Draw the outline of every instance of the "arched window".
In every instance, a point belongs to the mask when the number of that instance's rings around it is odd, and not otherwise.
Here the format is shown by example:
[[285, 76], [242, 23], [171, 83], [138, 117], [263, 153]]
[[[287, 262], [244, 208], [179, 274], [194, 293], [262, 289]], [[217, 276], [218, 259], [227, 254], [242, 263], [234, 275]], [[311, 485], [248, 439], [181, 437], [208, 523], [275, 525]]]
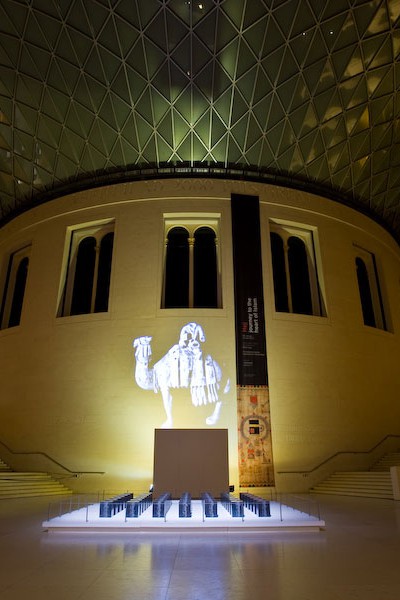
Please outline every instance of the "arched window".
[[165, 308], [187, 308], [189, 305], [189, 233], [184, 227], [175, 227], [168, 232], [167, 241], [166, 259], [165, 276]]
[[21, 315], [28, 271], [29, 261], [28, 257], [24, 257], [20, 262], [17, 270], [14, 289], [11, 306], [10, 315], [8, 323], [8, 327], [16, 326], [20, 324]]
[[271, 223], [270, 234], [272, 265], [275, 302], [275, 308], [277, 312], [287, 312], [299, 314], [322, 316], [324, 312], [316, 265], [316, 260], [313, 235], [311, 231], [294, 226]]
[[303, 240], [292, 235], [288, 240], [288, 253], [290, 280], [290, 284], [292, 304], [292, 312], [300, 314], [304, 314], [313, 315], [310, 282], [310, 278], [306, 248]]
[[194, 240], [194, 307], [203, 308], [213, 308], [217, 307], [217, 266], [216, 243], [216, 234], [210, 227], [201, 227], [195, 231]]
[[382, 298], [375, 257], [372, 253], [358, 247], [356, 251], [355, 266], [361, 306], [364, 324], [368, 326], [386, 330], [387, 327]]
[[58, 315], [63, 316], [107, 312], [108, 308], [114, 235], [112, 222], [107, 224], [87, 229], [78, 229], [72, 232], [71, 239], [69, 263], [66, 275], [61, 307]]
[[279, 312], [289, 312], [288, 294], [286, 277], [285, 256], [283, 240], [280, 235], [274, 232], [271, 232], [271, 247], [272, 257], [273, 277], [275, 301], [275, 309]]
[[10, 256], [5, 285], [1, 310], [1, 327], [4, 328], [14, 327], [20, 324], [27, 280], [31, 247], [27, 246], [15, 252]]
[[77, 253], [75, 271], [73, 285], [72, 297], [70, 315], [83, 314], [91, 313], [91, 306], [93, 285], [96, 256], [96, 239], [93, 237], [86, 237], [79, 244]]
[[218, 308], [220, 304], [220, 294], [217, 243], [217, 238], [215, 226], [199, 225], [199, 218], [192, 218], [181, 224], [178, 223], [184, 219], [171, 219], [173, 226], [171, 227], [169, 221], [166, 221], [166, 241], [163, 298], [162, 308]]

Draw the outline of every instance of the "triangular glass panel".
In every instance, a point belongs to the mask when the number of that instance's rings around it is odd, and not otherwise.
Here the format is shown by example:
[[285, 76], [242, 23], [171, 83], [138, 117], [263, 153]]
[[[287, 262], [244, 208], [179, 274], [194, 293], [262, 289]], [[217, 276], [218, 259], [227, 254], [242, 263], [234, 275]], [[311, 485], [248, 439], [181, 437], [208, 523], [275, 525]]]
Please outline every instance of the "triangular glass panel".
[[281, 30], [274, 19], [271, 16], [268, 18], [266, 30], [264, 38], [264, 43], [261, 54], [261, 58], [266, 58], [273, 52], [284, 45], [287, 42]]
[[252, 26], [256, 22], [261, 20], [265, 16], [266, 10], [265, 4], [260, 0], [252, 0], [251, 2], [247, 2], [245, 6], [245, 11], [243, 17], [243, 23], [238, 25], [245, 30]]
[[261, 55], [262, 48], [262, 44], [264, 41], [265, 32], [267, 27], [268, 21], [268, 14], [266, 13], [264, 7], [264, 12], [262, 16], [251, 26], [247, 29], [243, 31], [243, 36], [247, 44], [251, 50], [253, 54], [256, 59]]
[[276, 21], [286, 40], [290, 38], [292, 28], [296, 15], [299, 6], [299, 2], [291, 2], [282, 4], [276, 7], [273, 12], [273, 17]]
[[0, 64], [0, 95], [7, 97], [12, 98], [14, 94], [15, 85], [15, 81], [17, 77], [16, 72], [8, 68], [4, 68]]
[[372, 157], [372, 171], [374, 174], [379, 173], [383, 171], [389, 171], [391, 162], [391, 157], [389, 149], [382, 149], [374, 153]]
[[156, 134], [156, 144], [157, 150], [158, 162], [166, 162], [170, 160], [172, 153], [172, 149], [168, 143], [160, 135]]
[[234, 93], [232, 100], [231, 111], [230, 122], [235, 123], [241, 119], [249, 110], [249, 107], [247, 103], [243, 98], [243, 96], [235, 88]]
[[335, 38], [334, 49], [335, 53], [341, 50], [350, 46], [354, 48], [355, 44], [355, 40], [358, 40], [357, 28], [356, 28], [352, 12], [347, 9], [345, 21], [339, 31], [335, 32]]
[[[125, 70], [127, 81], [127, 85], [129, 89], [129, 94], [131, 95], [133, 103], [136, 103], [143, 93], [147, 85], [146, 80], [138, 73], [133, 69], [127, 65]], [[122, 73], [119, 73], [117, 77], [122, 76]]]
[[258, 67], [254, 66], [248, 69], [236, 82], [236, 87], [241, 93], [243, 97], [247, 102], [249, 104], [253, 102], [253, 92], [257, 75]]
[[151, 96], [149, 87], [147, 87], [143, 94], [137, 102], [135, 106], [135, 112], [139, 113], [148, 123], [153, 123], [153, 114], [152, 109]]
[[63, 132], [60, 140], [59, 151], [66, 156], [68, 156], [75, 164], [79, 164], [80, 160], [85, 144], [84, 140], [79, 136], [72, 131], [66, 128]]
[[349, 154], [348, 143], [344, 143], [340, 145], [341, 149], [334, 168], [335, 178], [336, 174], [342, 172], [343, 170], [348, 171], [351, 160]]
[[222, 13], [225, 13], [234, 24], [237, 29], [239, 30], [243, 21], [243, 11], [246, 9], [242, 2], [225, 2], [222, 6]]
[[197, 161], [202, 161], [206, 157], [208, 153], [208, 149], [204, 145], [201, 140], [197, 137], [196, 132], [193, 133], [192, 146], [192, 160]]
[[232, 85], [232, 81], [227, 75], [224, 70], [219, 64], [218, 62], [215, 62], [214, 82], [213, 87], [213, 95], [215, 101], [218, 98], [228, 90]]
[[307, 1], [297, 2], [297, 11], [293, 21], [290, 35], [292, 39], [293, 38], [304, 33], [309, 33], [315, 26], [315, 17]]
[[144, 49], [142, 39], [139, 39], [133, 46], [131, 51], [126, 58], [126, 65], [135, 71], [147, 80], [146, 58]]
[[201, 71], [201, 72], [195, 75], [194, 82], [195, 86], [199, 89], [203, 96], [208, 99], [208, 103], [212, 101], [214, 94], [213, 88], [214, 72], [214, 61], [209, 61], [209, 62]]
[[173, 145], [173, 141], [174, 137], [172, 119], [172, 111], [170, 110], [166, 113], [157, 126], [157, 132], [158, 136], [162, 136], [164, 138], [165, 142], [169, 144], [172, 149]]
[[[329, 121], [335, 117], [342, 114], [343, 110], [340, 97], [336, 89], [330, 89], [314, 98], [314, 104], [316, 120], [314, 123], [314, 127], [318, 127], [318, 121], [322, 123], [325, 121]], [[310, 124], [313, 120], [313, 115], [309, 115], [311, 118]]]
[[93, 25], [89, 22], [89, 18], [87, 14], [87, 6], [80, 0], [74, 0], [72, 4], [68, 13], [67, 22], [67, 26], [76, 29], [91, 38], [95, 38], [94, 27], [94, 22]]
[[282, 136], [285, 125], [285, 121], [281, 121], [277, 126], [271, 128], [266, 132], [266, 136], [267, 140], [275, 159], [277, 159]]
[[208, 148], [210, 144], [211, 134], [210, 130], [211, 126], [211, 111], [209, 108], [201, 117], [196, 124], [196, 128], [195, 132], [196, 134], [202, 142], [204, 146]]
[[[8, 32], [18, 36], [23, 32], [27, 21], [28, 15], [30, 9], [30, 5], [22, 3], [17, 3], [13, 2], [12, 5], [8, 2], [9, 6], [8, 9], [5, 9], [6, 17], [5, 22], [7, 27], [7, 21], [11, 21], [15, 31]], [[3, 20], [3, 15], [1, 15]]]
[[36, 127], [36, 123], [38, 116], [38, 112], [32, 107], [26, 105], [21, 103], [15, 107], [15, 111], [13, 124], [15, 128], [20, 129], [32, 135], [34, 135]]
[[[214, 103], [213, 108], [213, 112], [218, 113], [219, 119], [224, 123], [225, 127], [229, 126], [231, 121], [231, 112], [232, 94], [232, 90], [229, 90], [219, 97]], [[240, 105], [240, 99], [239, 101], [239, 107]]]
[[308, 175], [317, 181], [324, 181], [329, 180], [329, 170], [326, 157], [324, 154], [323, 156], [319, 156], [314, 160], [310, 163], [307, 164], [307, 171]]
[[276, 84], [281, 70], [285, 53], [285, 47], [279, 47], [278, 49], [271, 53], [266, 57], [262, 61], [262, 66], [269, 78], [272, 83]]
[[311, 95], [314, 93], [321, 81], [322, 76], [326, 69], [326, 59], [323, 59], [308, 67], [303, 70], [303, 77], [308, 89], [308, 94]]
[[275, 93], [272, 98], [272, 103], [267, 125], [267, 128], [271, 128], [280, 121], [284, 119], [286, 115], [285, 111], [281, 104], [278, 96]]
[[97, 41], [98, 45], [110, 52], [117, 57], [121, 57], [121, 49], [118, 32], [115, 25], [114, 19], [110, 16], [105, 23], [100, 32], [98, 36]]
[[241, 147], [237, 144], [235, 139], [232, 135], [228, 134], [227, 162], [229, 163], [241, 165], [246, 164], [246, 160]]
[[[253, 105], [257, 103], [268, 94], [273, 90], [272, 85], [269, 79], [262, 68], [258, 67], [256, 69], [256, 80], [253, 92], [253, 97], [252, 101]], [[287, 82], [280, 87], [285, 88], [291, 85], [291, 82]]]
[[192, 153], [192, 136], [191, 132], [187, 132], [187, 135], [182, 139], [180, 144], [177, 146], [176, 151], [181, 161], [189, 161], [193, 160]]
[[248, 126], [248, 118], [246, 114], [243, 118], [231, 126], [230, 132], [231, 130], [231, 135], [235, 140], [236, 144], [242, 148], [246, 147], [245, 146], [245, 141], [247, 136]]
[[113, 80], [111, 88], [113, 95], [118, 98], [120, 102], [129, 107], [132, 105], [132, 99], [129, 88], [125, 69], [121, 67], [117, 74]]
[[192, 107], [191, 98], [192, 94], [188, 92], [188, 93], [181, 95], [174, 104], [174, 108], [178, 111], [181, 117], [186, 121], [188, 125], [193, 125], [192, 112]]
[[371, 194], [374, 198], [383, 193], [386, 192], [388, 186], [389, 172], [384, 172], [371, 177]]
[[353, 134], [350, 139], [350, 150], [352, 161], [358, 161], [363, 158], [370, 156], [371, 152], [370, 134], [368, 130], [355, 135]]
[[213, 56], [202, 42], [193, 37], [192, 39], [191, 56], [191, 70], [192, 76], [202, 70], [212, 59], [213, 61]]
[[237, 58], [239, 50], [239, 40], [240, 39], [236, 38], [226, 46], [218, 53], [217, 60], [224, 70], [227, 75], [233, 80], [236, 78]]
[[13, 149], [16, 154], [26, 159], [27, 160], [32, 161], [33, 157], [34, 139], [32, 136], [28, 135], [22, 131], [18, 131], [14, 130], [14, 145]]
[[153, 114], [154, 118], [153, 119], [154, 125], [158, 125], [158, 123], [162, 120], [164, 116], [171, 107], [171, 104], [166, 100], [164, 96], [159, 93], [155, 88], [151, 88], [151, 93]]
[[192, 124], [195, 124], [208, 109], [209, 107], [209, 103], [202, 93], [198, 90], [196, 86], [193, 86], [192, 105]]
[[[153, 127], [139, 115], [136, 115], [136, 119], [138, 135], [140, 153], [143, 155], [145, 159], [151, 162], [155, 160], [154, 132]], [[146, 147], [149, 141], [153, 137], [152, 147], [149, 147], [154, 149], [154, 153], [150, 152], [150, 157], [146, 152]]]
[[374, 126], [381, 123], [392, 122], [394, 111], [394, 105], [392, 96], [387, 96], [389, 97], [379, 98], [369, 103], [370, 108], [371, 122], [373, 122]]
[[186, 75], [190, 77], [191, 75], [192, 64], [191, 63], [191, 38], [187, 35], [182, 41], [175, 49], [171, 54], [171, 59]]
[[[99, 117], [106, 123], [115, 131], [118, 131], [119, 128], [116, 119], [116, 114], [110, 93], [107, 93], [105, 97], [101, 107], [98, 113]], [[129, 107], [128, 110], [125, 114], [125, 119], [129, 113]]]
[[327, 121], [321, 125], [320, 130], [324, 140], [324, 144], [326, 148], [334, 147], [343, 142], [347, 140], [347, 133], [344, 118], [342, 114]]
[[42, 39], [46, 40], [43, 47], [49, 51], [54, 48], [62, 27], [62, 22], [60, 19], [60, 15], [58, 12], [52, 13], [50, 3], [46, 2], [46, 6], [43, 10], [35, 0], [35, 6], [34, 15], [42, 34]]
[[39, 147], [43, 142], [47, 145], [50, 146], [54, 149], [58, 147], [60, 137], [62, 129], [61, 125], [53, 120], [46, 117], [42, 115], [38, 123], [37, 136]]
[[374, 126], [371, 130], [371, 144], [373, 152], [383, 148], [387, 148], [391, 147], [392, 143], [393, 129], [392, 123], [388, 123], [378, 124]]
[[[166, 10], [167, 11], [159, 12], [160, 16], [164, 15], [165, 20], [165, 24], [162, 25], [163, 29], [166, 27], [166, 37], [165, 44], [167, 53], [168, 51], [170, 54], [183, 39], [188, 33], [188, 29], [186, 25], [170, 11]], [[160, 45], [160, 42], [157, 43]]]
[[126, 139], [122, 138], [121, 139], [120, 141], [124, 156], [124, 166], [128, 166], [133, 164], [137, 161], [138, 155], [137, 149], [132, 145], [132, 141], [130, 138], [129, 143]]
[[173, 130], [174, 150], [180, 145], [182, 141], [187, 135], [190, 130], [188, 123], [184, 120], [179, 112], [175, 110], [172, 111], [173, 119]]
[[253, 54], [250, 50], [247, 44], [242, 40], [239, 47], [239, 51], [237, 59], [236, 79], [238, 79], [245, 74], [254, 67], [254, 62], [255, 58]]
[[219, 117], [219, 116], [214, 109], [212, 112], [211, 139], [211, 147], [214, 148], [218, 144], [219, 140], [225, 136], [226, 132], [226, 125]]
[[[387, 32], [390, 30], [390, 24], [388, 18], [388, 7], [386, 4], [378, 7], [374, 16], [371, 20], [368, 29], [368, 33], [373, 36], [384, 31]], [[396, 4], [396, 2], [392, 2], [388, 4]]]
[[278, 152], [280, 156], [281, 155], [288, 151], [287, 150], [295, 145], [296, 141], [296, 137], [294, 134], [290, 121], [286, 120], [283, 130], [279, 148]]
[[259, 101], [252, 109], [253, 113], [259, 124], [260, 128], [264, 131], [266, 128], [269, 118], [270, 110], [271, 110], [273, 94], [272, 93], [267, 96]]
[[117, 14], [114, 14], [116, 34], [118, 38], [119, 45], [122, 56], [124, 58], [128, 55], [131, 50], [133, 46], [137, 41], [139, 37], [139, 33], [137, 29], [129, 24], [124, 20], [120, 18]]

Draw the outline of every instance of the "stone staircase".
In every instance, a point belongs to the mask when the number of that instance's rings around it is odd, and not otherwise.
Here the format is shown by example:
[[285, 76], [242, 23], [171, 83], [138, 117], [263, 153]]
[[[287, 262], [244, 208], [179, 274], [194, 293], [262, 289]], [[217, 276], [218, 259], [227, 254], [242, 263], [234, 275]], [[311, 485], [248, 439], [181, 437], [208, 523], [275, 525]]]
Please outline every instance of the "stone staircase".
[[383, 456], [369, 471], [351, 471], [335, 472], [322, 482], [310, 489], [310, 493], [340, 495], [388, 499], [393, 499], [393, 491], [390, 470], [391, 466], [400, 465], [400, 451]]
[[72, 491], [46, 473], [40, 472], [14, 472], [2, 461], [0, 461], [0, 499], [9, 499], [14, 498], [72, 494]]

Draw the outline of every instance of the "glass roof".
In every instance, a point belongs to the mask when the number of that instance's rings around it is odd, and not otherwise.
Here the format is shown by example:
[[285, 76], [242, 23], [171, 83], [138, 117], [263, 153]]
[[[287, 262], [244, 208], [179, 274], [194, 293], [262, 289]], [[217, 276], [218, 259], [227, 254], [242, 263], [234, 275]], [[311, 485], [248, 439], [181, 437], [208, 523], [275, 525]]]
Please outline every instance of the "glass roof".
[[0, 219], [6, 219], [34, 203], [47, 191], [54, 191], [95, 174], [122, 172], [151, 163], [216, 163], [223, 167], [245, 165], [315, 183], [370, 212], [400, 238], [400, 0], [0, 0]]

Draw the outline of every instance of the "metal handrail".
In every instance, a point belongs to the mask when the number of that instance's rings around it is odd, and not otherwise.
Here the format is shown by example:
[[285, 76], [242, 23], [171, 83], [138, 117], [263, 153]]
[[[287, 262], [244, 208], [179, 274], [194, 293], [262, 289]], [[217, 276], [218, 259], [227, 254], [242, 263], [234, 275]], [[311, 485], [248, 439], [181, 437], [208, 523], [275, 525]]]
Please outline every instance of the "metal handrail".
[[82, 471], [72, 470], [67, 467], [46, 453], [41, 451], [19, 451], [17, 452], [11, 449], [4, 441], [0, 440], [0, 444], [11, 454], [16, 455], [38, 455], [44, 457], [76, 478], [79, 475], [88, 474], [103, 475], [106, 473], [103, 471]]
[[277, 474], [302, 474], [304, 475], [312, 473], [332, 460], [337, 457], [341, 455], [348, 454], [370, 454], [375, 450], [389, 438], [396, 438], [400, 439], [400, 434], [388, 434], [372, 447], [368, 450], [360, 451], [357, 450], [339, 451], [333, 454], [324, 460], [316, 466], [309, 470], [285, 471], [278, 471]]

